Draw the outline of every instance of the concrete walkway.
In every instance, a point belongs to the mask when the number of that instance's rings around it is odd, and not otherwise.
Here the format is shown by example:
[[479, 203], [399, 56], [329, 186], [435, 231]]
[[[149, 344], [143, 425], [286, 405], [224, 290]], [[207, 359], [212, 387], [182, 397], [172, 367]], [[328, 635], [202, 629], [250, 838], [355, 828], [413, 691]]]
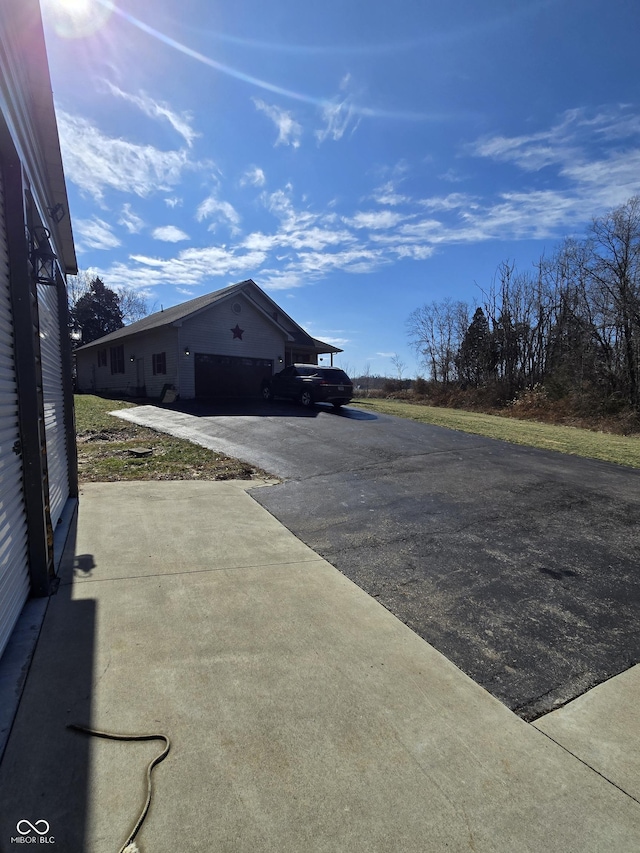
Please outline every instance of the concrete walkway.
[[603, 684], [583, 712], [564, 709], [533, 726], [522, 721], [279, 524], [236, 483], [140, 482], [83, 486], [76, 537], [63, 562], [61, 587], [51, 601], [0, 772], [0, 851], [16, 851], [17, 823], [25, 820], [42, 829], [46, 820], [57, 851], [69, 853], [118, 853], [144, 802], [146, 765], [163, 746], [157, 742], [130, 744], [87, 738], [65, 728], [71, 721], [117, 732], [165, 732], [172, 740], [171, 754], [155, 769], [152, 806], [136, 841], [146, 853], [361, 851], [476, 851], [542, 851], [627, 853], [640, 848], [639, 757], [637, 742], [640, 683], [635, 669], [612, 689]]

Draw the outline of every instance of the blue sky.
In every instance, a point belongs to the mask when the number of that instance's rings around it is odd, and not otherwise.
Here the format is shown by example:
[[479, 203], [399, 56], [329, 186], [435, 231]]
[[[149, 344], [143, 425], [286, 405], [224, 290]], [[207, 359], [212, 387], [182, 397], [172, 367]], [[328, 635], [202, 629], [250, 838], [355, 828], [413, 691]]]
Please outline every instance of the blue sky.
[[357, 375], [369, 362], [372, 373], [393, 374], [392, 354], [406, 363], [405, 376], [421, 372], [406, 335], [406, 317], [421, 304], [450, 297], [474, 304], [491, 283], [500, 262], [509, 259], [525, 270], [566, 235], [582, 235], [591, 219], [640, 193], [640, 4], [635, 0], [332, 0], [312, 4], [293, 0], [118, 0], [41, 0], [79, 267], [101, 276], [108, 286], [133, 286], [148, 297], [149, 306], [167, 307], [246, 278], [252, 278], [310, 333], [345, 349], [337, 361]]

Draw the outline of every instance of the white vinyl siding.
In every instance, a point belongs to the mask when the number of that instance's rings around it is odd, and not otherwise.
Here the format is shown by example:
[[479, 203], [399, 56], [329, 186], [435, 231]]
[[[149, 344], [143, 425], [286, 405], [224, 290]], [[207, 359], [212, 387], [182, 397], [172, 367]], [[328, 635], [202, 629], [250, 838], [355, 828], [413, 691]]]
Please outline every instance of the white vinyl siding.
[[[284, 334], [247, 300], [239, 295], [184, 321], [180, 329], [180, 349], [183, 355], [181, 359], [180, 392], [182, 399], [188, 399], [195, 396], [194, 353], [212, 354], [271, 360], [276, 371], [280, 366], [279, 359], [284, 359]], [[243, 331], [242, 338], [234, 338], [232, 330], [237, 326]], [[242, 307], [241, 313], [235, 313], [232, 306], [239, 302]], [[184, 356], [185, 347], [189, 348], [190, 356]]]
[[3, 190], [0, 172], [0, 655], [4, 649], [29, 592], [26, 513], [23, 495], [22, 458], [13, 448], [19, 449], [20, 436], [18, 414], [18, 401], [14, 357], [14, 332], [9, 287], [9, 269], [5, 227]]
[[[276, 371], [284, 365], [285, 333], [254, 304], [240, 293], [231, 298], [212, 305], [195, 316], [165, 327], [114, 340], [76, 353], [78, 391], [89, 393], [107, 393], [134, 396], [140, 386], [139, 379], [144, 377], [145, 396], [158, 399], [165, 385], [173, 385], [183, 400], [195, 397], [194, 357], [196, 353], [271, 360]], [[109, 348], [118, 345], [124, 345], [124, 374], [110, 374]], [[153, 374], [153, 354], [166, 353], [166, 374]], [[107, 366], [98, 366], [98, 352], [107, 349]], [[232, 330], [237, 326], [243, 330], [242, 337], [234, 338]], [[242, 307], [238, 314], [233, 310], [233, 306], [238, 304]]]
[[[177, 381], [177, 353], [178, 330], [173, 327], [166, 327], [159, 330], [141, 333], [76, 353], [77, 377], [78, 390], [85, 393], [101, 393], [118, 394], [134, 396], [140, 386], [138, 379], [143, 378], [146, 397], [158, 398], [165, 384], [175, 385]], [[110, 348], [122, 345], [124, 349], [124, 374], [112, 374], [110, 366]], [[166, 352], [166, 374], [153, 374], [153, 354]], [[106, 349], [106, 365], [98, 366], [98, 352]], [[141, 376], [139, 363], [143, 362]]]

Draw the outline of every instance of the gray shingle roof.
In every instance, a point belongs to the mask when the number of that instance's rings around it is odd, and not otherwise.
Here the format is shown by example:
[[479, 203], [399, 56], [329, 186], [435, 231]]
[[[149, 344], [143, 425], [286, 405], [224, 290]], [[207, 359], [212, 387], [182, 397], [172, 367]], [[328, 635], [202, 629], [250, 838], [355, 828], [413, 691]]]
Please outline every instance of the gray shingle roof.
[[98, 345], [102, 346], [130, 336], [130, 335], [157, 329], [183, 319], [241, 290], [243, 286], [249, 283], [254, 284], [251, 280], [247, 280], [193, 299], [175, 306], [154, 313], [78, 348], [78, 350], [84, 350]]
[[[251, 278], [193, 299], [167, 309], [163, 309], [80, 347], [77, 351], [87, 350], [94, 347], [107, 345], [127, 338], [132, 335], [157, 329], [188, 317], [218, 302], [246, 289], [256, 288], [268, 299], [273, 302], [255, 283]], [[291, 323], [290, 333], [297, 345], [310, 348], [318, 352], [335, 353], [343, 351], [331, 345], [313, 338], [284, 312], [280, 307], [273, 303], [279, 314]]]

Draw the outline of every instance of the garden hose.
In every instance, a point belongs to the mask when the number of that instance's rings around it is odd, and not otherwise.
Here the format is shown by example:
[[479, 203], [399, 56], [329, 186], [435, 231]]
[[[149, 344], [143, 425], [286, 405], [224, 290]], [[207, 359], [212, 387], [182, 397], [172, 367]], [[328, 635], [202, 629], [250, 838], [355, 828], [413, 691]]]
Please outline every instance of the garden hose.
[[124, 844], [120, 849], [119, 853], [140, 853], [134, 841], [135, 837], [139, 831], [145, 819], [150, 806], [152, 791], [151, 773], [154, 767], [166, 758], [171, 746], [169, 737], [163, 734], [119, 734], [97, 730], [76, 724], [69, 724], [66, 728], [85, 734], [112, 740], [131, 741], [162, 740], [166, 743], [164, 750], [150, 762], [147, 768], [147, 795], [145, 804], [133, 828]]

